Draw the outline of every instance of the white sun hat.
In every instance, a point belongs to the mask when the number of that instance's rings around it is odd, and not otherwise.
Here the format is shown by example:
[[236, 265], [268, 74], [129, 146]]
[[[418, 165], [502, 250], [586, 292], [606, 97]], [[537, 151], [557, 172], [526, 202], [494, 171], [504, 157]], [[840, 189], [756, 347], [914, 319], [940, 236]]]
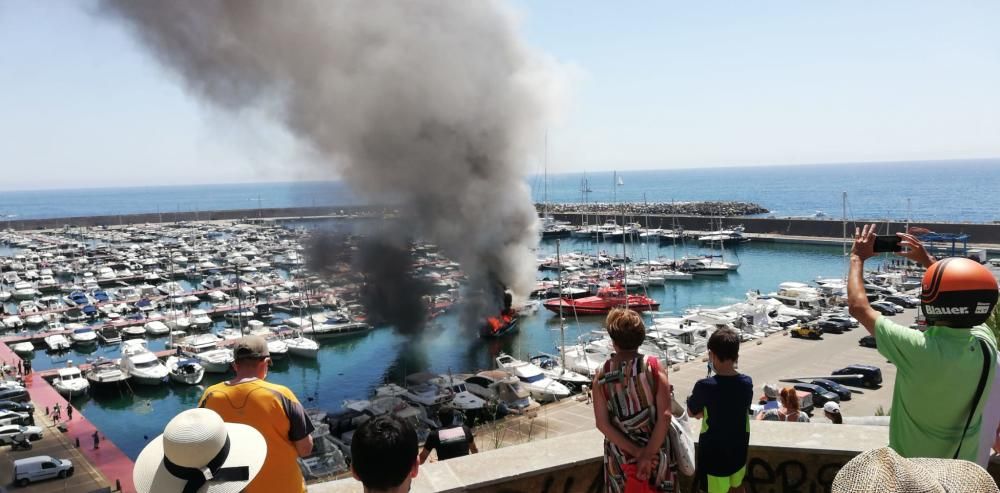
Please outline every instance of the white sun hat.
[[138, 456], [133, 469], [133, 480], [138, 493], [236, 493], [242, 491], [260, 471], [267, 453], [267, 445], [262, 435], [252, 427], [239, 424], [225, 423], [217, 413], [209, 409], [199, 408], [182, 412], [173, 418], [166, 426], [163, 434], [151, 441]]
[[963, 460], [920, 458], [907, 459], [902, 457], [889, 447], [884, 447], [859, 454], [842, 467], [835, 477], [831, 487], [832, 493], [996, 493], [1000, 491], [988, 472], [977, 464]]

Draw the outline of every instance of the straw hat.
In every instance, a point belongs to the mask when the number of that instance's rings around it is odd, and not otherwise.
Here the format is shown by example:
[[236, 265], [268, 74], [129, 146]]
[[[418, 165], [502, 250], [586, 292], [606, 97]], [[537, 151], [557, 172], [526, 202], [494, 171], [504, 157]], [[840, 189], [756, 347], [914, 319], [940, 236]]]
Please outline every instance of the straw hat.
[[133, 480], [138, 493], [236, 493], [242, 491], [259, 472], [264, 462], [267, 452], [266, 442], [258, 431], [249, 426], [224, 422], [218, 414], [208, 409], [199, 408], [182, 412], [173, 418], [166, 426], [163, 434], [151, 441], [142, 451], [136, 460], [133, 472]]
[[907, 459], [902, 457], [889, 447], [884, 447], [861, 453], [843, 466], [834, 479], [831, 491], [837, 493], [1000, 493], [996, 484], [988, 473], [976, 463], [960, 460], [919, 458]]

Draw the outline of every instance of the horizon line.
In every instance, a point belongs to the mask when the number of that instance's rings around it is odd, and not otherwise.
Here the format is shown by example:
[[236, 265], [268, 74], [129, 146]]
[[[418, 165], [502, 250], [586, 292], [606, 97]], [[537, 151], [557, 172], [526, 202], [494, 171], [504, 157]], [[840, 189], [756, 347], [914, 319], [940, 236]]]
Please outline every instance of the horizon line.
[[[758, 168], [847, 165], [851, 166], [876, 164], [895, 165], [918, 163], [941, 163], [983, 161], [1000, 161], [1000, 156], [990, 157], [956, 158], [944, 159], [853, 161], [831, 162], [807, 162], [764, 164], [752, 164], [738, 165], [730, 164], [657, 168], [635, 168], [549, 172], [548, 175], [569, 175], [587, 173], [596, 173], [666, 171], [685, 171], [707, 169], [716, 170]], [[56, 191], [106, 190], [152, 188], [209, 187], [239, 185], [269, 185], [292, 184], [325, 184], [342, 183], [343, 179], [312, 180], [216, 182], [185, 184], [138, 184], [111, 186], [91, 186], [69, 187], [63, 186], [51, 187], [13, 188], [15, 189], [0, 188], [0, 192], [11, 193], [45, 192]], [[525, 177], [539, 177], [542, 173], [528, 173]]]

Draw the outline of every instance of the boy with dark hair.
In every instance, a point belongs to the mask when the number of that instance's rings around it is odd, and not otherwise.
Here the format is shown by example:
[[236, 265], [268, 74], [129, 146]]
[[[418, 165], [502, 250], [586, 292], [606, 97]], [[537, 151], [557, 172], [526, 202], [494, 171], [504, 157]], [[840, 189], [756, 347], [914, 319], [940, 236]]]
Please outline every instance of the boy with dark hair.
[[733, 329], [723, 328], [713, 333], [708, 342], [708, 359], [716, 375], [700, 380], [696, 383], [687, 402], [689, 415], [703, 419], [698, 450], [697, 465], [700, 482], [709, 493], [743, 492], [749, 441], [749, 413], [753, 395], [752, 378], [735, 370], [739, 355], [740, 337]]
[[364, 423], [356, 430], [351, 442], [352, 475], [363, 484], [365, 493], [404, 493], [410, 490], [410, 482], [418, 475], [418, 435], [408, 423], [390, 414], [377, 417]]

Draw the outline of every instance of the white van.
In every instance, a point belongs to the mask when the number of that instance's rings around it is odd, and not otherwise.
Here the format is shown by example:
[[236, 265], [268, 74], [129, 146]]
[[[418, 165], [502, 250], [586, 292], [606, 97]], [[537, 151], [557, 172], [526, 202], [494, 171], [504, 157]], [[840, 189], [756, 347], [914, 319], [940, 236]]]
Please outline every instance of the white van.
[[73, 475], [74, 469], [72, 462], [68, 460], [54, 458], [50, 456], [37, 456], [13, 461], [14, 469], [13, 479], [15, 484], [19, 486], [27, 486], [29, 483], [45, 479], [56, 478], [65, 478]]

